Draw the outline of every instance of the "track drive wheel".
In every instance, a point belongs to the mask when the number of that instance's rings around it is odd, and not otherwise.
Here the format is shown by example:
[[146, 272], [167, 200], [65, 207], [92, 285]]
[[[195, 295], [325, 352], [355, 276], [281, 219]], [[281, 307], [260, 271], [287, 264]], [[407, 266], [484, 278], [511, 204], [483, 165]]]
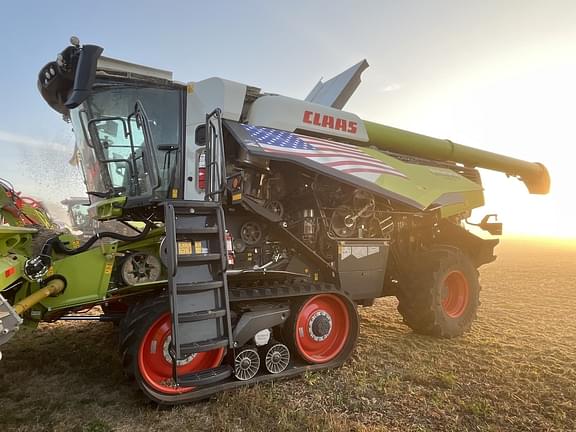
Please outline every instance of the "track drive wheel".
[[[171, 339], [171, 317], [169, 307], [168, 298], [164, 295], [156, 297], [151, 297], [132, 305], [120, 325], [120, 350], [123, 366], [127, 375], [134, 378], [141, 389], [148, 398], [159, 403], [169, 403], [181, 400], [183, 394], [194, 391], [194, 387], [174, 387], [172, 376], [172, 363], [169, 351]], [[225, 347], [205, 352], [196, 353], [178, 361], [177, 366], [178, 376], [207, 369], [218, 367], [221, 363], [226, 351]]]
[[398, 310], [403, 317], [406, 324], [418, 333], [439, 337], [448, 338], [459, 336], [470, 329], [471, 325], [475, 318], [479, 302], [480, 287], [477, 270], [468, 257], [459, 249], [449, 246], [437, 246], [419, 256], [402, 286], [398, 294], [399, 303]]
[[334, 294], [320, 294], [302, 299], [293, 309], [290, 321], [285, 329], [285, 339], [296, 353], [305, 361], [312, 364], [323, 364], [338, 359], [347, 358], [353, 350], [358, 336], [359, 329], [357, 312], [353, 303], [345, 297]]

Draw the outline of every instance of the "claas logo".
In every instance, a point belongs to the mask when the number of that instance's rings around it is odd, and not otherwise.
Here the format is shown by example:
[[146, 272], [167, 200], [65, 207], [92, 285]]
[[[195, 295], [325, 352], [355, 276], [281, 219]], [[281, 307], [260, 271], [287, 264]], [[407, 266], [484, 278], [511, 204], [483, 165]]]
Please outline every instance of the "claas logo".
[[311, 111], [305, 111], [303, 117], [303, 122], [324, 128], [355, 134], [357, 133], [357, 122], [348, 120], [342, 118], [334, 117], [334, 116]]

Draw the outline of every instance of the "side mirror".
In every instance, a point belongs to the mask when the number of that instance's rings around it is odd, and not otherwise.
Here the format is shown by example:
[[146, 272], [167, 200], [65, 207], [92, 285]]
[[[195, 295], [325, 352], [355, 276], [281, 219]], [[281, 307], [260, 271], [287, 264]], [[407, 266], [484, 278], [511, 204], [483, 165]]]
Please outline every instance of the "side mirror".
[[503, 224], [496, 222], [488, 222], [493, 217], [497, 221], [497, 214], [491, 214], [485, 216], [478, 225], [479, 227], [493, 235], [502, 235], [503, 229]]
[[75, 74], [73, 88], [69, 96], [64, 105], [69, 109], [75, 108], [85, 101], [90, 94], [93, 85], [95, 80], [98, 59], [103, 52], [103, 48], [95, 45], [84, 45], [80, 50], [78, 61], [75, 68]]

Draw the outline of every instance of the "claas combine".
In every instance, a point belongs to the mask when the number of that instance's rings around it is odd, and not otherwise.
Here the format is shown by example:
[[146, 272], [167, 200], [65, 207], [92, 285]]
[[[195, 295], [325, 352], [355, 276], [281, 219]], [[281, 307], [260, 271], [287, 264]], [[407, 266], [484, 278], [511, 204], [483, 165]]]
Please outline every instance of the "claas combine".
[[[460, 336], [472, 326], [479, 303], [478, 267], [494, 260], [495, 238], [484, 239], [466, 230], [464, 222], [485, 201], [478, 167], [499, 171], [523, 181], [531, 193], [547, 194], [550, 181], [544, 166], [369, 122], [341, 109], [358, 84], [365, 61], [331, 81], [319, 82], [306, 101], [267, 93], [258, 88], [219, 78], [187, 83], [174, 82], [170, 72], [103, 57], [101, 47], [81, 44], [73, 37], [71, 44], [40, 71], [37, 85], [45, 101], [71, 123], [76, 139], [76, 157], [84, 175], [91, 219], [102, 223], [113, 220], [125, 230], [98, 230], [94, 236], [81, 238], [38, 219], [30, 221], [9, 187], [1, 210], [4, 223], [0, 228], [0, 344], [6, 343], [22, 324], [78, 319], [113, 321], [119, 325], [119, 353], [123, 367], [148, 398], [160, 404], [173, 404], [201, 399], [225, 389], [342, 365], [353, 351], [359, 332], [358, 306], [371, 306], [376, 298], [396, 295], [404, 322], [418, 333], [445, 338]], [[502, 226], [488, 216], [478, 225], [491, 234], [500, 235]], [[79, 311], [99, 306], [101, 315], [79, 316]]]

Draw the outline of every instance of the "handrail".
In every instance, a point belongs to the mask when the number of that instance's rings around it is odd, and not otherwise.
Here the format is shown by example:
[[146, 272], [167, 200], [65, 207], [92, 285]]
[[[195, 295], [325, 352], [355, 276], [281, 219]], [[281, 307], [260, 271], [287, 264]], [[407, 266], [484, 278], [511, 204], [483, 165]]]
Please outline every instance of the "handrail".
[[166, 234], [166, 239], [167, 243], [166, 247], [167, 251], [167, 262], [168, 272], [171, 277], [175, 277], [177, 270], [177, 254], [178, 254], [176, 238], [175, 215], [174, 205], [167, 203], [166, 206], [165, 224]]
[[[205, 200], [220, 201], [222, 192], [223, 192], [225, 183], [224, 160], [224, 147], [222, 137], [222, 127], [221, 110], [217, 108], [210, 113], [206, 115], [206, 179], [207, 177]], [[215, 128], [212, 119], [216, 117], [216, 126]]]

